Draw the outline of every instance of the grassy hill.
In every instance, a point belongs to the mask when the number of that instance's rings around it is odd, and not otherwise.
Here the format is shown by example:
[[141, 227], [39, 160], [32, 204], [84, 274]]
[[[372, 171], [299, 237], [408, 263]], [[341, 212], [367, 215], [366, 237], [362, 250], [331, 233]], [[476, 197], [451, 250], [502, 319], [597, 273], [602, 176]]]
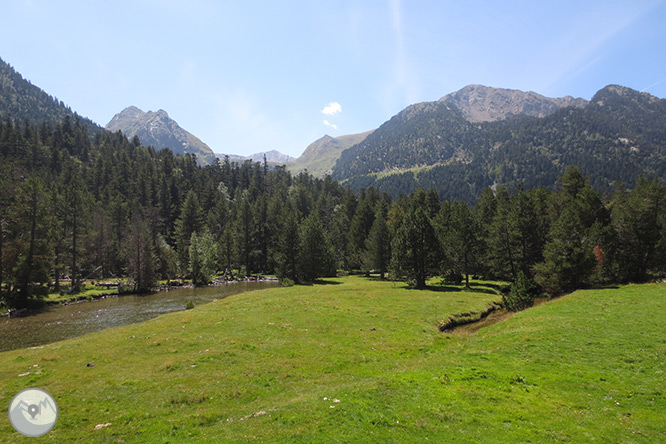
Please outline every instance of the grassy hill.
[[[394, 442], [665, 442], [666, 432], [663, 414], [666, 409], [665, 355], [666, 285], [646, 285], [579, 292], [514, 315], [509, 320], [472, 332], [439, 333], [437, 325], [454, 313], [479, 312], [500, 297], [490, 291], [465, 292], [439, 286], [426, 291], [408, 290], [401, 284], [348, 277], [328, 280], [324, 285], [272, 289], [239, 295], [187, 311], [46, 346], [0, 354], [0, 396], [6, 404], [21, 388], [43, 387], [59, 401], [60, 415], [56, 428], [41, 440], [56, 442]], [[29, 442], [14, 433], [6, 419], [0, 422], [0, 442]], [[111, 423], [98, 431], [95, 425]]]
[[368, 131], [363, 133], [341, 136], [334, 138], [326, 135], [309, 145], [301, 156], [287, 163], [288, 170], [295, 174], [306, 171], [317, 177], [323, 177], [325, 174], [330, 173], [342, 151], [363, 141], [373, 131]]

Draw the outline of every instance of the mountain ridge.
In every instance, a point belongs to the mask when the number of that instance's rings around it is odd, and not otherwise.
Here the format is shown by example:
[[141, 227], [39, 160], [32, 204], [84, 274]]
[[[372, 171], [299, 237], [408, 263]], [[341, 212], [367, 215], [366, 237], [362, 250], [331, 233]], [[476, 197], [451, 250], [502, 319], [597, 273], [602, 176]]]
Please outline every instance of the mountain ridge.
[[198, 162], [203, 165], [210, 165], [215, 163], [215, 155], [210, 147], [195, 136], [181, 127], [175, 120], [171, 119], [167, 112], [161, 109], [155, 112], [151, 111], [145, 112], [135, 106], [130, 106], [115, 115], [105, 127], [108, 130], [113, 132], [120, 131], [129, 138], [138, 137], [143, 146], [152, 146], [158, 150], [167, 148], [178, 154], [195, 154]]
[[356, 189], [373, 186], [394, 196], [409, 193], [418, 188], [435, 188], [442, 199], [453, 198], [473, 202], [485, 187], [503, 184], [514, 187], [521, 183], [527, 188], [543, 186], [554, 187], [567, 165], [577, 165], [595, 188], [603, 192], [611, 192], [616, 180], [631, 186], [639, 176], [666, 178], [666, 100], [617, 85], [609, 85], [596, 93], [586, 106], [563, 107], [543, 117], [524, 115], [507, 115], [504, 119], [476, 123], [468, 120], [459, 108], [447, 101], [426, 102], [409, 106], [386, 122], [364, 141], [344, 151], [333, 168], [333, 177]]
[[287, 168], [294, 173], [298, 173], [302, 171], [306, 171], [318, 177], [322, 177], [326, 174], [330, 174], [335, 163], [343, 151], [361, 142], [375, 130], [371, 130], [360, 133], [340, 136], [335, 138], [327, 134], [311, 143], [297, 159], [293, 160], [287, 164]]
[[547, 97], [532, 91], [525, 92], [520, 90], [490, 87], [482, 85], [473, 84], [468, 85], [457, 91], [446, 95], [438, 101], [456, 106], [469, 122], [492, 122], [505, 119], [515, 115], [524, 115], [534, 117], [544, 117], [562, 108], [571, 106], [581, 108], [588, 104], [587, 100], [570, 96], [555, 98]]
[[227, 157], [233, 162], [242, 162], [248, 160], [255, 162], [263, 162], [265, 155], [267, 163], [278, 164], [285, 164], [293, 160], [293, 157], [275, 150], [268, 151], [254, 153], [248, 156], [244, 156], [235, 154], [215, 153], [216, 157], [222, 161]]

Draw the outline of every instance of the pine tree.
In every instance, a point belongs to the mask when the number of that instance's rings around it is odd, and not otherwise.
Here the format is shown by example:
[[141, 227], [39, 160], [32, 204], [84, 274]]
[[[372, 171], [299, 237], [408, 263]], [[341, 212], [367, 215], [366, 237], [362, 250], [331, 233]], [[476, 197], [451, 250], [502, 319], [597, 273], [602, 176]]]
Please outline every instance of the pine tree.
[[366, 253], [365, 262], [369, 270], [371, 268], [380, 273], [380, 279], [384, 279], [384, 276], [388, 269], [391, 258], [391, 241], [386, 219], [387, 210], [385, 201], [380, 200], [377, 207], [373, 224], [370, 230], [369, 235], [366, 241]]
[[666, 188], [655, 180], [650, 181], [641, 176], [632, 192], [627, 193], [621, 190], [616, 193], [615, 200], [612, 210], [612, 223], [616, 236], [616, 246], [614, 255], [617, 266], [618, 278], [622, 281], [629, 281], [640, 282], [646, 280], [651, 269], [662, 269], [665, 250], [663, 234], [666, 228], [665, 219]]
[[367, 194], [360, 200], [350, 224], [350, 233], [349, 254], [352, 268], [358, 268], [362, 266], [362, 259], [365, 254], [365, 243], [374, 220], [374, 203], [371, 197]]
[[278, 239], [275, 253], [276, 269], [276, 274], [281, 281], [288, 279], [295, 282], [299, 282], [299, 248], [300, 244], [299, 231], [295, 208], [291, 205], [286, 205], [281, 216], [281, 224], [278, 233]]
[[196, 193], [191, 189], [187, 194], [186, 198], [181, 208], [180, 215], [176, 221], [175, 226], [175, 235], [181, 270], [185, 275], [189, 267], [189, 247], [192, 234], [196, 232], [201, 232], [202, 228], [202, 211]]
[[426, 279], [436, 273], [439, 264], [438, 255], [438, 244], [434, 229], [425, 209], [420, 206], [411, 205], [405, 213], [392, 241], [391, 274], [397, 278], [404, 278], [416, 288], [421, 289], [426, 288]]
[[47, 202], [48, 198], [41, 180], [35, 176], [30, 176], [17, 190], [18, 203], [16, 209], [18, 241], [15, 246], [20, 252], [14, 271], [16, 278], [15, 287], [18, 292], [13, 304], [17, 306], [26, 306], [33, 298], [44, 296], [45, 292], [39, 290], [49, 281], [49, 270], [51, 262], [51, 253], [48, 240], [48, 229], [49, 225], [47, 209]]
[[496, 204], [496, 208], [494, 216], [488, 229], [488, 241], [489, 261], [496, 276], [516, 278], [518, 257], [519, 253], [519, 234], [516, 226], [515, 213], [512, 207], [507, 187], [502, 186], [497, 188]]
[[70, 252], [71, 264], [70, 268], [71, 288], [73, 292], [79, 292], [81, 289], [81, 271], [83, 239], [85, 235], [89, 216], [89, 197], [83, 181], [81, 171], [73, 166], [69, 166], [66, 171], [65, 184], [65, 196], [67, 208], [67, 217], [65, 220], [67, 230], [71, 237]]
[[552, 227], [544, 251], [544, 262], [537, 264], [536, 269], [536, 281], [548, 292], [555, 295], [581, 288], [587, 285], [595, 266], [594, 246], [589, 240], [587, 229], [584, 225], [578, 212], [575, 208], [567, 207]]
[[251, 275], [254, 270], [254, 262], [255, 234], [256, 226], [254, 220], [252, 208], [249, 198], [249, 194], [246, 192], [236, 200], [240, 200], [236, 218], [235, 227], [235, 243], [237, 251], [238, 262], [242, 272], [246, 275]]
[[332, 246], [328, 238], [323, 231], [320, 221], [316, 214], [311, 214], [302, 223], [299, 230], [300, 240], [299, 263], [299, 269], [298, 273], [302, 281], [307, 282], [311, 282], [320, 277], [326, 277], [335, 276], [335, 257]]
[[598, 265], [595, 256], [595, 249], [604, 248], [608, 238], [609, 215], [599, 196], [575, 167], [570, 167], [560, 180], [561, 189], [553, 198], [553, 215], [557, 215], [550, 229], [543, 253], [543, 261], [535, 266], [535, 281], [552, 294], [560, 294], [588, 286], [592, 283], [593, 274]]
[[451, 206], [450, 227], [449, 234], [446, 241], [449, 259], [457, 272], [465, 276], [465, 285], [469, 288], [469, 275], [477, 272], [482, 254], [482, 244], [480, 238], [481, 231], [477, 220], [474, 214], [465, 202], [453, 202]]
[[154, 284], [156, 279], [156, 269], [155, 250], [151, 233], [150, 228], [144, 217], [136, 211], [133, 217], [130, 228], [125, 242], [126, 246], [125, 253], [129, 266], [129, 272], [134, 282], [133, 289], [135, 292], [142, 293], [148, 292]]
[[196, 286], [208, 285], [216, 270], [216, 245], [213, 237], [208, 231], [204, 231], [200, 236], [194, 231], [191, 236], [189, 251], [189, 269], [193, 284]]
[[169, 280], [174, 276], [175, 276], [178, 270], [178, 259], [176, 251], [169, 245], [163, 235], [157, 234], [155, 243], [156, 261], [156, 272], [159, 278]]
[[519, 311], [531, 307], [534, 303], [534, 296], [532, 292], [532, 284], [531, 282], [522, 271], [519, 271], [515, 280], [512, 284], [509, 293], [502, 298], [502, 304], [505, 309], [512, 312]]

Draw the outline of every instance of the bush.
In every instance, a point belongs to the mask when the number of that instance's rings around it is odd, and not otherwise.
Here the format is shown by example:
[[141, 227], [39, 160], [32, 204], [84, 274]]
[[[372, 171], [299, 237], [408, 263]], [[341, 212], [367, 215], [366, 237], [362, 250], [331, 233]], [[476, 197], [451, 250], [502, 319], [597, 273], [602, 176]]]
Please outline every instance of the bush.
[[290, 287], [295, 285], [295, 283], [294, 281], [290, 279], [285, 277], [280, 280], [280, 286], [283, 287]]
[[194, 304], [192, 300], [191, 299], [186, 303], [185, 308], [187, 310], [192, 309], [194, 308]]
[[502, 304], [507, 311], [516, 312], [531, 307], [534, 303], [534, 299], [533, 286], [529, 279], [521, 272], [519, 272], [515, 281], [512, 285], [508, 294], [503, 295]]

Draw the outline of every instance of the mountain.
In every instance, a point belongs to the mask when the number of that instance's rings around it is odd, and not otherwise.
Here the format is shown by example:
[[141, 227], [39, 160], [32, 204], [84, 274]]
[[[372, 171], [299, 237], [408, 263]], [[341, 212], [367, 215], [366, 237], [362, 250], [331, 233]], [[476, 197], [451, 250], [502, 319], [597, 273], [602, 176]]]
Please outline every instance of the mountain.
[[[631, 186], [639, 176], [666, 178], [666, 100], [620, 86], [610, 85], [599, 91], [585, 107], [575, 99], [564, 99], [563, 103], [574, 103], [541, 117], [514, 113], [519, 109], [534, 109], [523, 105], [514, 105], [502, 120], [475, 122], [480, 114], [491, 115], [483, 110], [484, 100], [472, 101], [475, 105], [463, 111], [450, 99], [412, 105], [393, 117], [360, 143], [344, 151], [333, 169], [333, 177], [346, 183], [354, 189], [373, 186], [394, 196], [420, 188], [435, 188], [441, 197], [474, 201], [486, 187], [503, 184], [514, 187], [520, 183], [529, 188], [542, 186], [553, 187], [568, 165], [577, 165], [598, 191], [611, 192], [617, 180]], [[466, 116], [464, 112], [475, 114], [476, 118]], [[500, 113], [491, 113], [498, 119]]]
[[284, 164], [295, 159], [288, 155], [282, 153], [276, 150], [271, 150], [271, 151], [256, 153], [249, 156], [248, 158], [256, 162], [263, 162], [264, 156], [265, 155], [267, 162], [277, 163]]
[[265, 156], [268, 163], [277, 164], [285, 164], [295, 159], [288, 155], [282, 153], [276, 150], [270, 150], [272, 151], [254, 153], [249, 156], [242, 156], [234, 154], [230, 154], [216, 153], [215, 156], [221, 160], [228, 156], [231, 162], [242, 162], [246, 160], [250, 160], [254, 162], [263, 162]]
[[348, 148], [361, 142], [369, 135], [373, 132], [373, 130], [361, 133], [341, 136], [336, 138], [326, 135], [309, 145], [300, 157], [287, 164], [287, 169], [293, 173], [298, 173], [305, 170], [317, 177], [321, 177], [330, 172], [343, 151]]
[[196, 155], [198, 162], [203, 165], [209, 165], [215, 163], [215, 154], [205, 143], [181, 127], [163, 110], [145, 112], [134, 106], [130, 106], [114, 116], [110, 122], [106, 125], [106, 129], [113, 132], [120, 131], [130, 139], [137, 135], [143, 146], [152, 146], [158, 150], [169, 148], [175, 153], [183, 155], [188, 153]]
[[460, 90], [442, 97], [439, 101], [454, 106], [461, 111], [466, 120], [473, 122], [491, 122], [505, 119], [515, 115], [522, 115], [536, 117], [544, 117], [562, 108], [571, 106], [581, 108], [586, 106], [588, 102], [581, 98], [575, 98], [568, 96], [561, 98], [551, 98], [540, 95], [534, 92], [525, 92], [518, 90], [495, 88], [479, 85], [468, 85]]
[[0, 59], [0, 117], [8, 116], [16, 122], [28, 121], [38, 125], [44, 122], [57, 123], [69, 117], [74, 121], [79, 121], [87, 130], [90, 135], [102, 132], [102, 128], [90, 120], [79, 116], [63, 103], [45, 92], [25, 79], [7, 63]]

